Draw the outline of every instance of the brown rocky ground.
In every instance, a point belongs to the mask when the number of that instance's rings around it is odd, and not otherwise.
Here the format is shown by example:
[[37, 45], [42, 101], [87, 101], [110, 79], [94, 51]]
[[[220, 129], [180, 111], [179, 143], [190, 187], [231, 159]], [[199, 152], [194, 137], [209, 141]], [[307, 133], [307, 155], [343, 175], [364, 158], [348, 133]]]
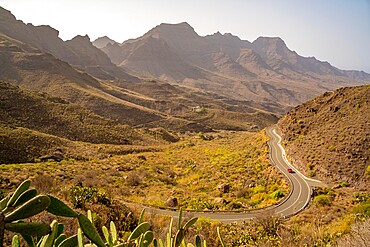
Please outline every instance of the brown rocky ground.
[[328, 92], [321, 96], [315, 98], [295, 108], [280, 120], [278, 124], [282, 132], [285, 143], [287, 147], [287, 152], [294, 163], [307, 175], [320, 178], [330, 185], [335, 185], [343, 183], [342, 185], [352, 185], [357, 188], [369, 189], [368, 185], [370, 177], [365, 170], [369, 170], [370, 154], [370, 148], [369, 144], [370, 136], [370, 110], [369, 106], [370, 94], [370, 85], [339, 89], [334, 92]]

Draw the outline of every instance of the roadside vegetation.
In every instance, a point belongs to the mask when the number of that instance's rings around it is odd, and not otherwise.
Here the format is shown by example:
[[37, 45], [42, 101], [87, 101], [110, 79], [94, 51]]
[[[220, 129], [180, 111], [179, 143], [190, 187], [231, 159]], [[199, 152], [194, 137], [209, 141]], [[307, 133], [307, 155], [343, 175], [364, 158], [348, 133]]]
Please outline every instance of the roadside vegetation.
[[[45, 187], [50, 187], [54, 193], [66, 193], [70, 187], [78, 184], [84, 188], [98, 188], [108, 194], [115, 195], [118, 199], [164, 207], [172, 207], [196, 210], [240, 210], [261, 208], [275, 204], [281, 200], [288, 191], [288, 186], [284, 178], [268, 161], [267, 137], [264, 133], [232, 132], [225, 131], [211, 134], [191, 135], [184, 135], [183, 140], [174, 144], [170, 144], [162, 150], [145, 151], [123, 155], [116, 155], [103, 159], [92, 159], [83, 161], [68, 159], [57, 162], [53, 161], [22, 164], [9, 164], [0, 166], [2, 180], [10, 180], [10, 184], [15, 184], [20, 180], [28, 178], [43, 181], [50, 181]], [[177, 203], [172, 205], [167, 201], [172, 198], [176, 198]]]

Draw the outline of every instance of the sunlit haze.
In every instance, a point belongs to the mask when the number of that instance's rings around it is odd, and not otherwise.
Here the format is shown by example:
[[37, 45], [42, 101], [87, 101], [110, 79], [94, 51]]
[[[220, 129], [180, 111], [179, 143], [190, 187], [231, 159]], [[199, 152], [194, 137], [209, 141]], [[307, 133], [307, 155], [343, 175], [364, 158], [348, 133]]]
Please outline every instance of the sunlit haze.
[[35, 25], [48, 25], [60, 31], [59, 36], [65, 40], [70, 39], [77, 35], [88, 35], [92, 41], [97, 38], [105, 35], [119, 42], [132, 38], [137, 38], [161, 23], [177, 23], [187, 21], [199, 35], [203, 36], [217, 32], [234, 34], [245, 40], [253, 41], [260, 36], [279, 36], [284, 40], [289, 48], [304, 56], [314, 56], [321, 61], [328, 61], [333, 65], [341, 69], [355, 69], [370, 72], [370, 0], [364, 0], [293, 0], [204, 0], [200, 1], [192, 0], [183, 1], [163, 0], [159, 1], [147, 0], [108, 0], [104, 1], [90, 0], [0, 0], [0, 6], [10, 11], [19, 19]]

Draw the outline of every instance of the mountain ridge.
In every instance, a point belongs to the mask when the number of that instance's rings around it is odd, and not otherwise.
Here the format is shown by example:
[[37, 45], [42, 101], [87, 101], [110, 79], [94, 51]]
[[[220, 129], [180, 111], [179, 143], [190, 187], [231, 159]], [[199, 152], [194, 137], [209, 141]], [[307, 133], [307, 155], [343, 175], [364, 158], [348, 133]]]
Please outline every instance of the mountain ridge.
[[[101, 49], [110, 57], [112, 61], [122, 68], [126, 68], [136, 75], [143, 74], [147, 77], [152, 77], [176, 84], [203, 89], [236, 100], [248, 98], [262, 102], [268, 102], [277, 101], [281, 104], [290, 107], [309, 99], [328, 90], [333, 90], [340, 87], [358, 85], [370, 80], [370, 74], [357, 71], [346, 71], [335, 68], [328, 63], [317, 60], [313, 57], [304, 57], [289, 49], [283, 40], [278, 37], [260, 37], [251, 43], [229, 33], [222, 34], [218, 32], [205, 36], [199, 36], [194, 29], [187, 22], [176, 24], [161, 24], [153, 28], [139, 38], [129, 40], [119, 43], [109, 44]], [[288, 90], [284, 98], [290, 100], [284, 101], [272, 96], [276, 93], [266, 90], [262, 84], [269, 84], [274, 91]], [[251, 84], [260, 84], [259, 96], [249, 88]], [[147, 50], [143, 52], [144, 43]], [[140, 64], [136, 61], [140, 56]]]

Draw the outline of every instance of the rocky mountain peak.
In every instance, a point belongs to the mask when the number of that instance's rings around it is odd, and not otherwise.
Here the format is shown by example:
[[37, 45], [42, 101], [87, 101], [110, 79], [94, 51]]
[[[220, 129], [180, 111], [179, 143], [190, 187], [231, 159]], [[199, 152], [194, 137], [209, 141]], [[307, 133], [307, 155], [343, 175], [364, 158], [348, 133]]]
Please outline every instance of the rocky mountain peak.
[[181, 35], [182, 36], [186, 36], [191, 37], [198, 36], [193, 27], [192, 27], [186, 22], [181, 22], [183, 23], [173, 24], [163, 23], [157, 26], [151, 30], [145, 35], [143, 36], [164, 37], [177, 36]]
[[98, 38], [92, 42], [94, 46], [100, 49], [103, 48], [109, 44], [112, 44], [117, 43], [117, 42], [113, 40], [106, 36], [103, 36]]
[[264, 47], [268, 48], [283, 49], [288, 49], [284, 41], [279, 37], [259, 37], [252, 43], [255, 47], [260, 48]]
[[76, 36], [72, 39], [66, 42], [72, 41], [77, 42], [86, 42], [91, 43], [89, 36], [87, 35], [81, 36], [83, 35], [78, 35]]
[[4, 21], [6, 20], [11, 21], [15, 21], [16, 19], [16, 17], [9, 11], [5, 9], [0, 6], [0, 21]]
[[[41, 33], [52, 36], [57, 37], [59, 36], [59, 31], [55, 29], [48, 25], [41, 25], [39, 26], [35, 26], [34, 28], [41, 32]], [[27, 26], [34, 26], [31, 24], [27, 24]]]

